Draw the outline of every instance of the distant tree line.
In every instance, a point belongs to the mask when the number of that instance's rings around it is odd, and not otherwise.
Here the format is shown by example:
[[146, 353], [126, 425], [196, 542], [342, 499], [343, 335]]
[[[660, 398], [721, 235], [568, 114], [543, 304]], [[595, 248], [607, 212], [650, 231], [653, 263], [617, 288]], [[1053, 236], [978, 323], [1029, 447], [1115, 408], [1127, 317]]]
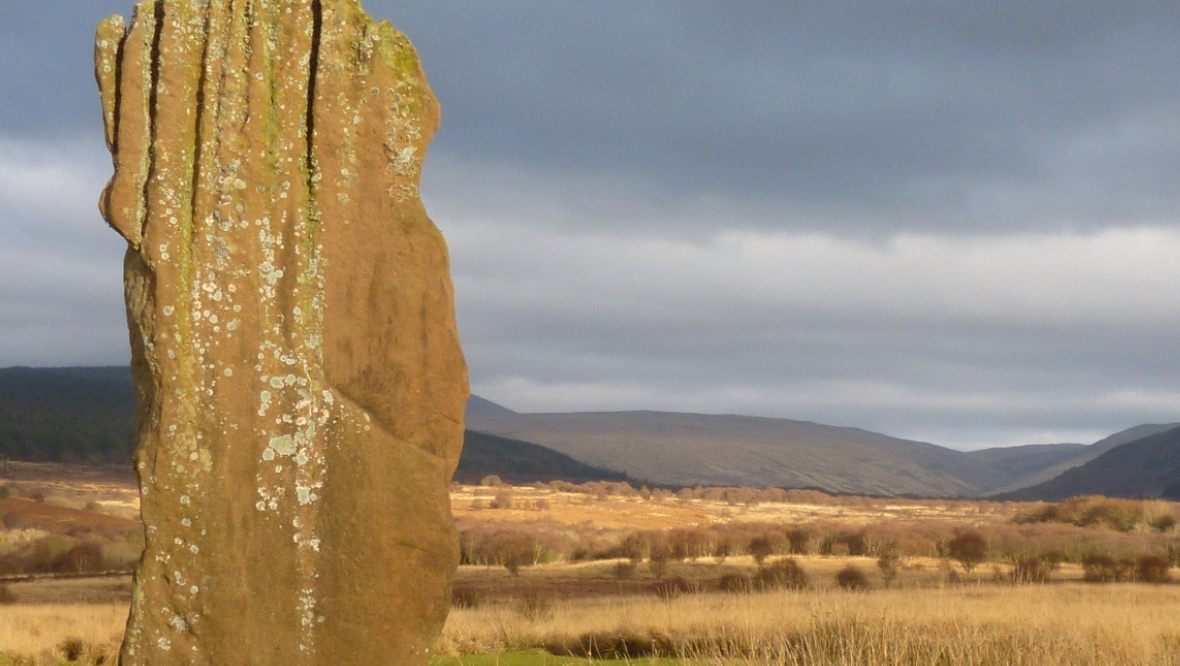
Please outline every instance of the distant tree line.
[[[130, 370], [126, 367], [100, 368], [0, 368], [0, 458], [23, 461], [101, 464], [129, 464], [134, 445], [136, 398]], [[467, 430], [464, 450], [456, 472], [456, 481], [473, 483], [489, 475], [496, 475], [508, 482], [526, 482], [562, 480], [577, 482], [596, 481], [626, 481], [628, 477], [623, 473], [584, 464], [565, 454], [534, 444]]]
[[464, 440], [464, 448], [455, 476], [456, 482], [474, 484], [492, 475], [507, 483], [528, 483], [561, 480], [570, 482], [609, 481], [623, 482], [628, 479], [626, 474], [585, 464], [565, 454], [532, 443], [466, 430]]
[[[1133, 581], [1159, 583], [1170, 581], [1170, 568], [1180, 565], [1180, 538], [1173, 506], [1158, 502], [1142, 502], [1138, 512], [1144, 520], [1120, 532], [1101, 520], [1080, 525], [1029, 520], [1025, 513], [1010, 522], [988, 526], [956, 525], [939, 520], [887, 521], [856, 526], [832, 519], [798, 524], [758, 523], [720, 523], [708, 526], [659, 529], [602, 528], [589, 523], [574, 526], [540, 520], [525, 522], [503, 522], [459, 518], [461, 562], [468, 565], [503, 566], [514, 574], [524, 567], [558, 561], [622, 560], [614, 570], [619, 578], [630, 577], [645, 560], [651, 574], [660, 579], [671, 563], [710, 559], [720, 566], [729, 558], [744, 555], [752, 557], [762, 577], [775, 559], [803, 556], [876, 558], [887, 586], [894, 581], [907, 558], [938, 558], [944, 561], [949, 582], [959, 581], [959, 573], [948, 564], [955, 561], [967, 575], [985, 563], [991, 563], [995, 579], [1018, 583], [1045, 583], [1062, 562], [1075, 563], [1082, 567], [1085, 582]], [[1067, 502], [1039, 507], [1038, 511], [1069, 515], [1078, 505], [1101, 506], [1100, 498], [1085, 498], [1087, 502]], [[756, 589], [767, 585], [756, 578], [720, 582], [736, 589]], [[862, 580], [850, 571], [840, 586], [856, 587]], [[1103, 510], [1128, 510], [1127, 500], [1115, 500]], [[771, 587], [793, 586], [777, 583]]]
[[129, 369], [125, 367], [48, 369], [10, 368], [0, 370], [0, 455], [10, 459], [39, 462], [129, 463], [134, 439], [136, 399]]

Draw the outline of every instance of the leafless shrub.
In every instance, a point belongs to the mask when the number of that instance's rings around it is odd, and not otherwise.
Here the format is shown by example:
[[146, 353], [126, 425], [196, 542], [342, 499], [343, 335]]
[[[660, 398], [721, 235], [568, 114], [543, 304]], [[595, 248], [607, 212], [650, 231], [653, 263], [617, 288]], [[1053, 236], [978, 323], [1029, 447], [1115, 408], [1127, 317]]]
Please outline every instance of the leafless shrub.
[[722, 575], [719, 579], [718, 586], [721, 591], [735, 593], [746, 593], [754, 590], [754, 583], [751, 577], [743, 574], [733, 573], [728, 573]]
[[1126, 580], [1133, 574], [1132, 562], [1103, 553], [1093, 553], [1085, 557], [1082, 562], [1083, 568], [1083, 579], [1088, 582], [1100, 583], [1119, 582]]
[[800, 555], [809, 554], [812, 540], [812, 533], [807, 528], [794, 528], [786, 531], [785, 534], [791, 554]]
[[900, 571], [900, 558], [895, 550], [891, 549], [886, 549], [878, 555], [877, 562], [878, 567], [882, 573], [885, 587], [889, 587], [898, 578]]
[[773, 545], [769, 537], [765, 535], [759, 535], [750, 540], [747, 550], [754, 559], [758, 566], [762, 566], [766, 558], [773, 554], [774, 550]]
[[543, 619], [551, 614], [552, 610], [552, 599], [543, 592], [538, 590], [528, 590], [521, 595], [517, 602], [517, 610], [520, 615], [525, 618], [534, 621]]
[[1177, 523], [1176, 517], [1173, 514], [1168, 513], [1157, 516], [1151, 520], [1150, 525], [1153, 529], [1161, 533], [1167, 532], [1173, 529]]
[[1116, 530], [1124, 532], [1131, 531], [1144, 520], [1144, 505], [1141, 501], [1099, 496], [1079, 496], [1056, 503], [1045, 504], [1017, 516], [1016, 522], [1028, 523], [1043, 522], [1058, 522], [1069, 523], [1083, 527], [1098, 525], [1104, 525]]
[[759, 589], [782, 589], [799, 590], [806, 589], [809, 585], [809, 579], [806, 573], [794, 558], [786, 558], [775, 562], [759, 570], [754, 579], [755, 583]]
[[488, 506], [492, 509], [512, 509], [514, 505], [514, 494], [508, 490], [502, 490], [497, 492], [493, 500]]
[[980, 533], [974, 530], [963, 530], [948, 542], [946, 548], [948, 556], [961, 564], [966, 572], [970, 573], [977, 565], [987, 559], [988, 551], [987, 539]]
[[854, 565], [850, 564], [838, 571], [835, 577], [836, 583], [840, 588], [852, 591], [862, 591], [870, 588], [867, 577], [864, 572]]
[[55, 561], [53, 568], [56, 572], [67, 573], [86, 573], [103, 571], [104, 559], [101, 544], [94, 541], [82, 541], [72, 546]]
[[676, 561], [682, 561], [686, 559], [695, 561], [699, 557], [706, 555], [709, 551], [709, 542], [707, 533], [703, 530], [698, 528], [680, 528], [671, 530], [668, 536], [668, 541], [671, 552], [671, 558]]
[[724, 536], [719, 536], [713, 545], [712, 552], [712, 556], [718, 565], [723, 564], [726, 559], [733, 553], [733, 544], [732, 540]]
[[482, 605], [485, 600], [484, 594], [479, 590], [471, 588], [457, 587], [452, 590], [451, 606], [455, 608], [463, 608], [467, 609], [476, 608]]
[[683, 577], [678, 576], [669, 579], [657, 581], [652, 587], [652, 591], [659, 597], [666, 600], [670, 600], [683, 594], [696, 591], [697, 586], [687, 579]]
[[1011, 581], [1016, 584], [1040, 584], [1049, 582], [1052, 572], [1055, 568], [1056, 564], [1037, 555], [1031, 555], [1018, 558], [1013, 562], [1013, 568], [1011, 574]]
[[1170, 582], [1170, 568], [1171, 564], [1167, 556], [1158, 554], [1146, 554], [1139, 557], [1136, 569], [1135, 577], [1137, 581], [1147, 583], [1162, 584]]
[[619, 546], [619, 551], [622, 556], [630, 560], [633, 564], [638, 565], [647, 556], [648, 542], [643, 534], [636, 532], [628, 535], [623, 539]]
[[83, 640], [79, 638], [71, 637], [62, 642], [58, 648], [58, 651], [61, 657], [68, 662], [76, 662], [81, 658], [85, 650], [85, 644]]

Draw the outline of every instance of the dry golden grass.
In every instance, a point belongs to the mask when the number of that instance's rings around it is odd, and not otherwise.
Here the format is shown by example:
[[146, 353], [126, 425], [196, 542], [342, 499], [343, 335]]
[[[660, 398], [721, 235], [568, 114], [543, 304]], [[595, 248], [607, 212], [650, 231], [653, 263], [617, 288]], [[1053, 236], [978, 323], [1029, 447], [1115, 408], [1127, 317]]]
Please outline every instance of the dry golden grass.
[[437, 647], [442, 654], [473, 654], [540, 647], [583, 654], [588, 645], [624, 646], [636, 657], [649, 650], [691, 658], [692, 663], [756, 665], [768, 664], [993, 665], [999, 664], [1161, 666], [1180, 663], [1180, 626], [1174, 612], [1180, 602], [1180, 587], [1136, 585], [1088, 586], [1073, 583], [1047, 586], [962, 586], [917, 590], [879, 590], [867, 593], [819, 591], [685, 595], [666, 601], [645, 597], [589, 599], [528, 606], [505, 604], [453, 611]]
[[[0, 606], [0, 654], [23, 664], [58, 664], [67, 654], [67, 648], [79, 648], [78, 656], [85, 658], [103, 654], [107, 657], [106, 663], [112, 663], [123, 634], [128, 613], [127, 604], [105, 604], [101, 605], [71, 604], [36, 605], [15, 604]], [[0, 664], [8, 663], [0, 656]]]
[[[572, 545], [547, 564], [524, 568], [515, 576], [502, 566], [461, 567], [456, 586], [476, 608], [455, 608], [437, 645], [442, 654], [471, 655], [540, 648], [579, 655], [595, 650], [640, 656], [651, 651], [680, 658], [676, 663], [735, 666], [780, 664], [987, 665], [1013, 664], [1180, 665], [1180, 585], [1084, 585], [1077, 557], [1054, 570], [1051, 585], [1004, 585], [1009, 568], [1002, 549], [1036, 545], [1039, 552], [1081, 545], [1161, 550], [1177, 532], [1116, 534], [1108, 530], [1060, 525], [1014, 525], [1012, 519], [1030, 505], [976, 501], [853, 498], [798, 494], [790, 501], [733, 502], [705, 493], [681, 497], [558, 490], [553, 487], [500, 488], [465, 486], [452, 488], [452, 505], [461, 528], [487, 526], [571, 539], [600, 539], [609, 546], [635, 531], [692, 527], [741, 534], [730, 557], [667, 562], [658, 581], [650, 560], [621, 577], [615, 567], [626, 560], [571, 562]], [[17, 603], [0, 607], [0, 664], [58, 664], [67, 644], [87, 652], [80, 663], [93, 664], [100, 653], [110, 664], [127, 615], [128, 578], [79, 580], [39, 580], [8, 585]], [[722, 575], [753, 575], [757, 569], [745, 546], [761, 525], [806, 525], [818, 535], [847, 528], [877, 539], [906, 537], [930, 529], [944, 535], [962, 527], [978, 528], [992, 536], [993, 559], [967, 574], [957, 565], [922, 554], [935, 547], [902, 549], [899, 576], [888, 590], [874, 557], [816, 556], [815, 543], [797, 558], [812, 581], [807, 592], [718, 593]], [[118, 479], [88, 479], [74, 491], [38, 468], [27, 480], [68, 501], [14, 502], [54, 516], [94, 513], [61, 508], [92, 503], [131, 511], [136, 507], [133, 483]], [[850, 563], [864, 571], [873, 590], [854, 594], [834, 588], [835, 573]], [[655, 594], [667, 579], [683, 579], [689, 587], [710, 592], [684, 593], [664, 601]], [[499, 493], [511, 493], [512, 508], [487, 508]], [[1147, 505], [1148, 513], [1176, 515], [1175, 504]], [[16, 546], [19, 529], [3, 534]]]
[[[824, 497], [820, 502], [762, 502], [747, 504], [710, 499], [650, 498], [617, 495], [599, 496], [583, 492], [571, 492], [525, 486], [502, 488], [462, 485], [452, 487], [451, 498], [452, 510], [459, 521], [517, 523], [544, 520], [566, 525], [592, 524], [599, 528], [664, 529], [732, 523], [773, 523], [803, 525], [819, 521], [835, 521], [851, 526], [894, 520], [910, 522], [930, 520], [981, 525], [1009, 521], [1019, 510], [1021, 504], [975, 500], [921, 500], [878, 498]], [[488, 508], [500, 492], [508, 492], [514, 501], [511, 509]]]
[[[605, 651], [613, 646], [639, 657], [650, 651], [681, 656], [688, 663], [716, 666], [758, 666], [775, 664], [990, 665], [1010, 664], [1123, 666], [1180, 665], [1180, 629], [1174, 610], [1180, 603], [1180, 586], [1110, 585], [1098, 586], [1071, 583], [1042, 586], [961, 586], [848, 593], [826, 588], [812, 591], [741, 594], [706, 593], [661, 600], [653, 597], [624, 597], [502, 603], [453, 611], [436, 646], [441, 654], [485, 654], [540, 647], [582, 655], [592, 643]], [[93, 663], [100, 652], [110, 664], [126, 618], [126, 605], [13, 605], [0, 607], [0, 653], [26, 664], [57, 664], [71, 639], [84, 650], [82, 663]]]

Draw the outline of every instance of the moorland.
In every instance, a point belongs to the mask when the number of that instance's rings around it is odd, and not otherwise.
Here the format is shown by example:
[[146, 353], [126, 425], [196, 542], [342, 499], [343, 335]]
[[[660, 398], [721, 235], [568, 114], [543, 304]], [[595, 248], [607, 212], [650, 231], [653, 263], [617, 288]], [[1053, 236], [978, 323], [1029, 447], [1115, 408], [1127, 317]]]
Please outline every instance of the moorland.
[[[474, 396], [468, 407], [468, 432], [450, 496], [463, 558], [453, 589], [453, 611], [436, 644], [434, 666], [574, 664], [1180, 664], [1180, 627], [1174, 620], [1180, 589], [1174, 580], [1180, 559], [1180, 430], [1176, 424], [1138, 424], [1091, 444], [1061, 443], [964, 452], [861, 430], [779, 419], [651, 412], [523, 415]], [[135, 481], [127, 463], [134, 421], [134, 393], [127, 368], [0, 369], [0, 664], [113, 664], [127, 613], [132, 570], [144, 546]]]
[[[1180, 448], [1180, 423], [1133, 425], [1090, 444], [1056, 443], [962, 451], [859, 429], [791, 420], [717, 414], [688, 414], [644, 411], [555, 414], [519, 414], [475, 395], [468, 404], [465, 446], [455, 478], [470, 484], [491, 473], [512, 482], [626, 480], [636, 485], [675, 487], [698, 485], [797, 488], [810, 488], [837, 494], [885, 496], [1057, 499], [1083, 494], [1180, 499], [1180, 468], [1173, 453]], [[129, 458], [134, 432], [135, 396], [128, 367], [99, 368], [0, 368], [0, 457], [45, 462], [121, 463]]]
[[[1172, 580], [1180, 557], [1179, 505], [1168, 501], [1085, 497], [1056, 502], [876, 498], [832, 495], [816, 491], [737, 487], [650, 488], [617, 481], [547, 482], [512, 486], [491, 475], [478, 483], [452, 486], [452, 507], [460, 534], [463, 561], [453, 591], [453, 611], [436, 645], [436, 666], [463, 664], [687, 663], [698, 664], [1180, 664], [1180, 631], [1173, 617], [1180, 589]], [[141, 546], [134, 482], [118, 467], [10, 462], [0, 483], [3, 544], [0, 555], [0, 664], [112, 663], [131, 595], [129, 571]]]

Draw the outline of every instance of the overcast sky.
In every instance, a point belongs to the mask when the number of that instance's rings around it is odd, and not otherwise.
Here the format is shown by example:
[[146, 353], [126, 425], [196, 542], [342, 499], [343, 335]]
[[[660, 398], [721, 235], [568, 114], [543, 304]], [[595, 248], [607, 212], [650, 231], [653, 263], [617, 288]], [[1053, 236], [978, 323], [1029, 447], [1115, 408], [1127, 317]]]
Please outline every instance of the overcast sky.
[[[451, 248], [461, 330], [475, 392], [518, 411], [664, 410], [763, 415], [854, 426], [960, 448], [1056, 441], [1088, 442], [1138, 423], [1180, 421], [1180, 3], [1063, 1], [793, 2], [365, 0], [370, 14], [391, 20], [417, 44], [444, 118], [426, 161], [422, 194]], [[111, 171], [91, 69], [93, 28], [104, 15], [131, 12], [132, 0], [6, 2], [0, 35], [0, 366], [118, 364], [129, 361], [120, 283], [123, 242], [98, 216], [95, 201]]]

